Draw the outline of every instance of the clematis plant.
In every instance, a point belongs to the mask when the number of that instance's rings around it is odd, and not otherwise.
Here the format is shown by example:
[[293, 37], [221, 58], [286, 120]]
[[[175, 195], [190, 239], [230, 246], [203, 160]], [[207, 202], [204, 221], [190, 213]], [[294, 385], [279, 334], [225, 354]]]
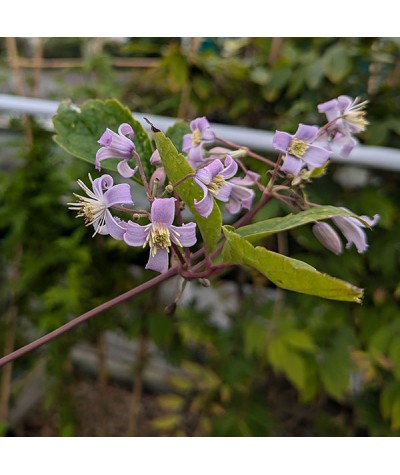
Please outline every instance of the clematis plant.
[[[360, 254], [368, 249], [366, 231], [377, 224], [379, 217], [358, 216], [347, 208], [309, 202], [306, 190], [307, 185], [328, 170], [333, 146], [338, 146], [346, 156], [355, 144], [354, 135], [364, 130], [367, 124], [364, 111], [366, 103], [342, 95], [318, 106], [318, 110], [326, 115], [327, 123], [320, 125], [299, 124], [296, 132], [276, 131], [272, 145], [279, 152], [276, 157], [265, 157], [250, 149], [218, 137], [206, 117], [195, 118], [189, 125], [177, 123], [165, 134], [147, 120], [151, 130], [151, 137], [142, 124], [133, 118], [131, 112], [115, 100], [83, 104], [79, 110], [68, 103], [62, 104], [54, 120], [56, 142], [72, 154], [91, 162], [96, 170], [106, 167], [115, 174], [116, 185], [110, 173], [90, 178], [90, 186], [77, 180], [85, 195], [75, 194], [77, 201], [67, 204], [86, 225], [94, 227], [93, 239], [105, 239], [99, 235], [108, 236], [129, 247], [148, 248], [149, 256], [145, 269], [157, 273], [143, 284], [80, 316], [34, 343], [2, 358], [1, 365], [47, 342], [89, 318], [174, 276], [180, 276], [185, 281], [210, 279], [225, 269], [238, 265], [253, 268], [267, 277], [268, 281], [284, 289], [330, 299], [361, 302], [363, 291], [347, 282], [321, 272], [305, 263], [265, 248], [273, 235], [310, 224], [317, 240], [338, 256], [343, 252], [342, 240], [335, 228], [325, 221], [330, 220], [346, 239], [348, 248], [354, 244]], [[278, 200], [289, 210], [287, 215], [260, 220], [261, 213], [274, 200]], [[71, 140], [78, 131], [87, 130], [87, 136]], [[138, 209], [133, 202], [147, 202], [143, 209]], [[132, 261], [136, 258], [137, 252], [132, 254]], [[104, 125], [104, 117], [110, 122]], [[80, 139], [85, 146], [79, 147]]]

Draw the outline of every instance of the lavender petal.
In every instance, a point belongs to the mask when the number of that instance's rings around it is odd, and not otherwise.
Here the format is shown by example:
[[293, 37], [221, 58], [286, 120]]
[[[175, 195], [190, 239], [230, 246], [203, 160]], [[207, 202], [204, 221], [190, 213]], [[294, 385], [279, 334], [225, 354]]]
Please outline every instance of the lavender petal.
[[273, 147], [278, 150], [282, 152], [286, 152], [289, 147], [292, 140], [292, 136], [289, 134], [285, 132], [280, 131], [276, 131], [273, 138]]
[[175, 203], [176, 199], [172, 197], [173, 198], [155, 198], [151, 208], [151, 220], [153, 223], [157, 222], [166, 224], [170, 226], [173, 222], [175, 214]]
[[131, 246], [142, 246], [145, 244], [147, 236], [150, 230], [151, 225], [143, 226], [140, 225], [131, 221], [128, 221], [126, 231], [123, 238], [126, 243]]
[[196, 234], [196, 223], [190, 222], [192, 223], [183, 224], [182, 226], [178, 226], [170, 225], [169, 227], [171, 231], [172, 231], [170, 235], [172, 241], [179, 245], [180, 243], [184, 247], [190, 247], [194, 245], [197, 241]]
[[168, 253], [167, 249], [163, 248], [162, 249], [158, 249], [155, 255], [152, 255], [150, 251], [150, 256], [147, 264], [144, 269], [150, 269], [158, 272], [163, 273], [167, 272], [169, 263], [168, 254]]
[[107, 190], [104, 194], [104, 198], [108, 206], [112, 206], [116, 204], [129, 204], [133, 205], [133, 202], [131, 194], [131, 189], [129, 185], [124, 183], [125, 184], [118, 184], [114, 186]]
[[304, 164], [302, 160], [295, 157], [291, 155], [287, 154], [281, 167], [281, 170], [294, 176], [297, 176], [300, 172]]

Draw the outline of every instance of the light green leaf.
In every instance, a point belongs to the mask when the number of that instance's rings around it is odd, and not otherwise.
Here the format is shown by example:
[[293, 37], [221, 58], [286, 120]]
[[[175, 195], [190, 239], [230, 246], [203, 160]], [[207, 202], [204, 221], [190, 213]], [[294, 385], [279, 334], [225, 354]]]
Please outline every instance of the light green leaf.
[[263, 238], [272, 234], [284, 231], [316, 221], [323, 220], [337, 216], [347, 216], [357, 218], [359, 217], [351, 212], [338, 207], [326, 206], [314, 207], [296, 214], [290, 214], [284, 217], [278, 217], [259, 222], [246, 226], [237, 229], [237, 234], [252, 242]]
[[[222, 218], [220, 209], [214, 200], [214, 207], [212, 213], [206, 218], [199, 215], [194, 207], [194, 200], [200, 201], [203, 197], [203, 191], [197, 186], [192, 178], [188, 178], [180, 184], [175, 187], [181, 198], [186, 204], [194, 215], [199, 228], [203, 236], [203, 238], [209, 250], [214, 249], [220, 239], [221, 235]], [[196, 173], [183, 155], [179, 154], [171, 140], [160, 131], [154, 131], [154, 139], [167, 175], [171, 183], [175, 183], [190, 174]]]
[[[126, 122], [131, 125], [135, 133], [133, 140], [135, 144], [137, 152], [141, 158], [146, 177], [149, 178], [154, 169], [149, 160], [153, 151], [150, 139], [140, 122], [134, 119], [130, 110], [114, 99], [104, 101], [95, 99], [84, 102], [78, 109], [68, 101], [61, 102], [56, 115], [52, 118], [56, 134], [53, 139], [70, 154], [94, 165], [96, 153], [100, 146], [98, 140], [107, 128], [117, 132], [119, 125]], [[114, 171], [117, 170], [118, 159], [109, 158], [101, 162], [102, 168]], [[140, 183], [138, 174], [133, 178]]]
[[360, 303], [363, 295], [363, 290], [354, 286], [349, 283], [320, 272], [311, 266], [301, 261], [273, 252], [261, 247], [254, 247], [247, 241], [234, 232], [230, 231], [227, 227], [222, 227], [227, 241], [223, 249], [222, 258], [224, 262], [248, 265], [258, 270], [277, 286], [289, 290], [334, 300], [350, 301]]

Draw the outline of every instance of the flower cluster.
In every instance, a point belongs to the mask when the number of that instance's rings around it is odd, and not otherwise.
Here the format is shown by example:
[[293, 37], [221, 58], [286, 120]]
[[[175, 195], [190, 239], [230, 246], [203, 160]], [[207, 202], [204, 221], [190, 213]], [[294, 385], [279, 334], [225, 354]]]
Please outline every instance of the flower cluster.
[[[251, 209], [255, 194], [254, 190], [250, 188], [259, 181], [260, 175], [247, 169], [244, 178], [235, 177], [238, 171], [238, 163], [233, 159], [234, 151], [220, 147], [212, 149], [207, 153], [204, 146], [213, 144], [216, 140], [216, 136], [206, 118], [202, 117], [194, 120], [190, 123], [191, 133], [183, 136], [183, 151], [187, 153], [187, 159], [189, 163], [195, 170], [194, 181], [201, 189], [204, 197], [199, 201], [195, 200], [194, 207], [201, 216], [207, 217], [211, 214], [214, 204], [214, 198], [226, 203], [225, 209], [229, 214], [238, 214], [242, 209]], [[224, 160], [220, 157], [225, 156]]]
[[[241, 160], [249, 151], [218, 138], [205, 116], [197, 118], [190, 123], [190, 132], [182, 137], [182, 150], [192, 171], [178, 182], [188, 179], [198, 188], [197, 199], [193, 199], [192, 206], [199, 216], [209, 218], [218, 200], [225, 204], [225, 212], [235, 215], [244, 210], [251, 210], [255, 196], [254, 186], [258, 186], [264, 197], [268, 194], [297, 209], [304, 210], [317, 205], [308, 203], [302, 192], [302, 181], [310, 178], [314, 171], [325, 166], [333, 152], [334, 145], [340, 147], [342, 154], [348, 155], [357, 142], [353, 135], [363, 131], [367, 124], [364, 110], [366, 103], [342, 95], [318, 106], [319, 112], [325, 113], [328, 121], [323, 127], [301, 124], [293, 135], [283, 131], [276, 131], [273, 140], [273, 147], [280, 152], [280, 157], [275, 163], [254, 153], [250, 155], [272, 165], [273, 170], [267, 186], [263, 186], [260, 174], [248, 169]], [[117, 171], [124, 178], [132, 178], [138, 169], [150, 206], [150, 211], [134, 209], [130, 185], [126, 183], [114, 184], [113, 178], [107, 174], [93, 180], [89, 174], [91, 189], [79, 179], [78, 184], [87, 196], [75, 194], [78, 201], [69, 205], [70, 209], [77, 211], [77, 217], [83, 217], [86, 225], [94, 226], [94, 234], [109, 235], [131, 246], [150, 247], [150, 253], [146, 268], [162, 273], [168, 271], [171, 248], [184, 267], [188, 265], [189, 248], [197, 243], [195, 222], [183, 223], [180, 198], [172, 184], [166, 184], [167, 177], [159, 151], [155, 149], [149, 161], [155, 170], [147, 183], [141, 159], [136, 150], [133, 127], [126, 123], [119, 125], [117, 133], [107, 128], [98, 141], [100, 146], [95, 159], [95, 168], [100, 171], [102, 161], [109, 158], [118, 159]], [[362, 216], [358, 218], [338, 216], [331, 219], [347, 240], [346, 249], [354, 244], [360, 254], [368, 248], [364, 227], [373, 227], [378, 221], [380, 216], [376, 215], [372, 218]], [[337, 255], [343, 252], [342, 242], [335, 228], [322, 220], [313, 224], [313, 233], [322, 244]], [[131, 219], [125, 220], [115, 215], [115, 211], [131, 214]], [[148, 224], [138, 224], [137, 219], [146, 219]], [[218, 146], [217, 142], [227, 144], [230, 148]], [[176, 214], [179, 225], [174, 224]], [[264, 202], [259, 201], [258, 210]], [[165, 197], [173, 192], [174, 197]], [[279, 185], [276, 180], [283, 180]]]
[[333, 147], [338, 147], [341, 155], [347, 157], [358, 142], [353, 135], [364, 131], [368, 123], [365, 117], [366, 113], [364, 109], [368, 101], [360, 102], [358, 98], [354, 99], [342, 95], [337, 98], [318, 105], [318, 111], [326, 114], [328, 123], [320, 129], [316, 126], [299, 124], [297, 132], [293, 135], [277, 130], [273, 139], [273, 147], [285, 155], [281, 171], [297, 177], [304, 166], [310, 170], [323, 167], [332, 154]]
[[[120, 205], [134, 205], [132, 198], [130, 185], [126, 183], [114, 185], [113, 179], [110, 175], [106, 174], [93, 180], [89, 174], [91, 189], [79, 179], [78, 184], [86, 194], [86, 196], [74, 194], [79, 201], [72, 203], [68, 203], [69, 209], [77, 211], [77, 217], [83, 217], [86, 225], [93, 225], [95, 231], [93, 236], [97, 234], [109, 235], [116, 239], [125, 241], [128, 245], [144, 247], [149, 244], [150, 254], [146, 268], [162, 273], [168, 270], [169, 255], [171, 246], [190, 247], [196, 243], [196, 224], [192, 222], [181, 226], [173, 225], [175, 214], [175, 198], [156, 198], [152, 201], [150, 214], [145, 211], [126, 208]], [[138, 167], [132, 169], [128, 162], [134, 158], [139, 159], [133, 142], [134, 132], [129, 124], [124, 123], [119, 126], [118, 134], [109, 129], [104, 132], [98, 143], [102, 146], [97, 153], [95, 163], [96, 169], [100, 169], [101, 161], [107, 158], [116, 158], [120, 160], [117, 169], [121, 176], [125, 178], [132, 177], [136, 171]], [[126, 221], [111, 213], [111, 209], [129, 212], [137, 216], [148, 216], [151, 223], [143, 226], [131, 220]], [[157, 152], [152, 156], [153, 164], [157, 164]]]

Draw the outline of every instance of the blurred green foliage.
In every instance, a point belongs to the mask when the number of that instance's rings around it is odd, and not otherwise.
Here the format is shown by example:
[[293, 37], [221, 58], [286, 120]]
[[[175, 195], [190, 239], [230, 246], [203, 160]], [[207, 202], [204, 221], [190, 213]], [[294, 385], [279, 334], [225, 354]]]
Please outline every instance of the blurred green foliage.
[[[172, 393], [160, 395], [151, 425], [154, 434], [172, 435], [251, 436], [279, 435], [312, 436], [400, 436], [400, 215], [399, 174], [370, 169], [362, 186], [347, 184], [340, 177], [348, 168], [331, 163], [329, 172], [307, 188], [312, 202], [346, 207], [358, 214], [381, 214], [380, 224], [367, 235], [370, 246], [367, 254], [359, 255], [353, 248], [338, 257], [321, 247], [307, 226], [291, 230], [282, 237], [289, 255], [366, 289], [363, 305], [335, 302], [278, 290], [271, 301], [265, 299], [265, 289], [272, 285], [257, 273], [230, 272], [212, 283], [217, 288], [225, 282], [235, 282], [240, 308], [229, 316], [230, 325], [222, 327], [209, 320], [209, 312], [179, 305], [174, 316], [165, 316], [152, 293], [106, 313], [40, 351], [47, 355], [49, 391], [46, 396], [50, 406], [59, 410], [59, 434], [72, 436], [77, 429], [68, 392], [76, 377], [66, 357], [71, 345], [81, 340], [97, 342], [105, 328], [120, 332], [132, 339], [144, 334], [141, 309], [145, 308], [149, 319], [144, 332], [168, 360], [182, 369], [182, 375], [171, 378]], [[70, 98], [119, 96], [133, 110], [190, 119], [203, 114], [211, 121], [293, 133], [299, 123], [322, 124], [315, 105], [342, 94], [369, 99], [368, 118], [371, 124], [360, 140], [366, 144], [400, 147], [400, 47], [398, 38], [276, 38], [130, 39], [119, 48], [105, 50], [102, 74], [92, 75], [96, 62], [89, 63], [87, 89], [68, 87]], [[65, 203], [70, 200], [74, 180], [90, 171], [87, 165], [67, 157], [37, 125], [31, 124], [33, 138], [32, 147], [20, 143], [12, 148], [15, 161], [0, 174], [1, 209], [0, 213], [1, 307], [5, 316], [12, 306], [18, 308], [17, 346], [149, 278], [137, 269], [146, 259], [142, 254], [101, 236], [92, 241], [90, 230], [82, 227], [66, 210]], [[158, 68], [132, 71], [127, 81], [118, 83], [108, 55], [137, 55], [142, 53], [161, 57]], [[16, 362], [15, 377], [36, 364], [37, 352]], [[261, 219], [289, 212], [275, 203], [262, 212]], [[269, 249], [279, 250], [283, 241], [270, 236], [266, 242]], [[0, 343], [4, 346], [6, 319], [1, 319]]]

